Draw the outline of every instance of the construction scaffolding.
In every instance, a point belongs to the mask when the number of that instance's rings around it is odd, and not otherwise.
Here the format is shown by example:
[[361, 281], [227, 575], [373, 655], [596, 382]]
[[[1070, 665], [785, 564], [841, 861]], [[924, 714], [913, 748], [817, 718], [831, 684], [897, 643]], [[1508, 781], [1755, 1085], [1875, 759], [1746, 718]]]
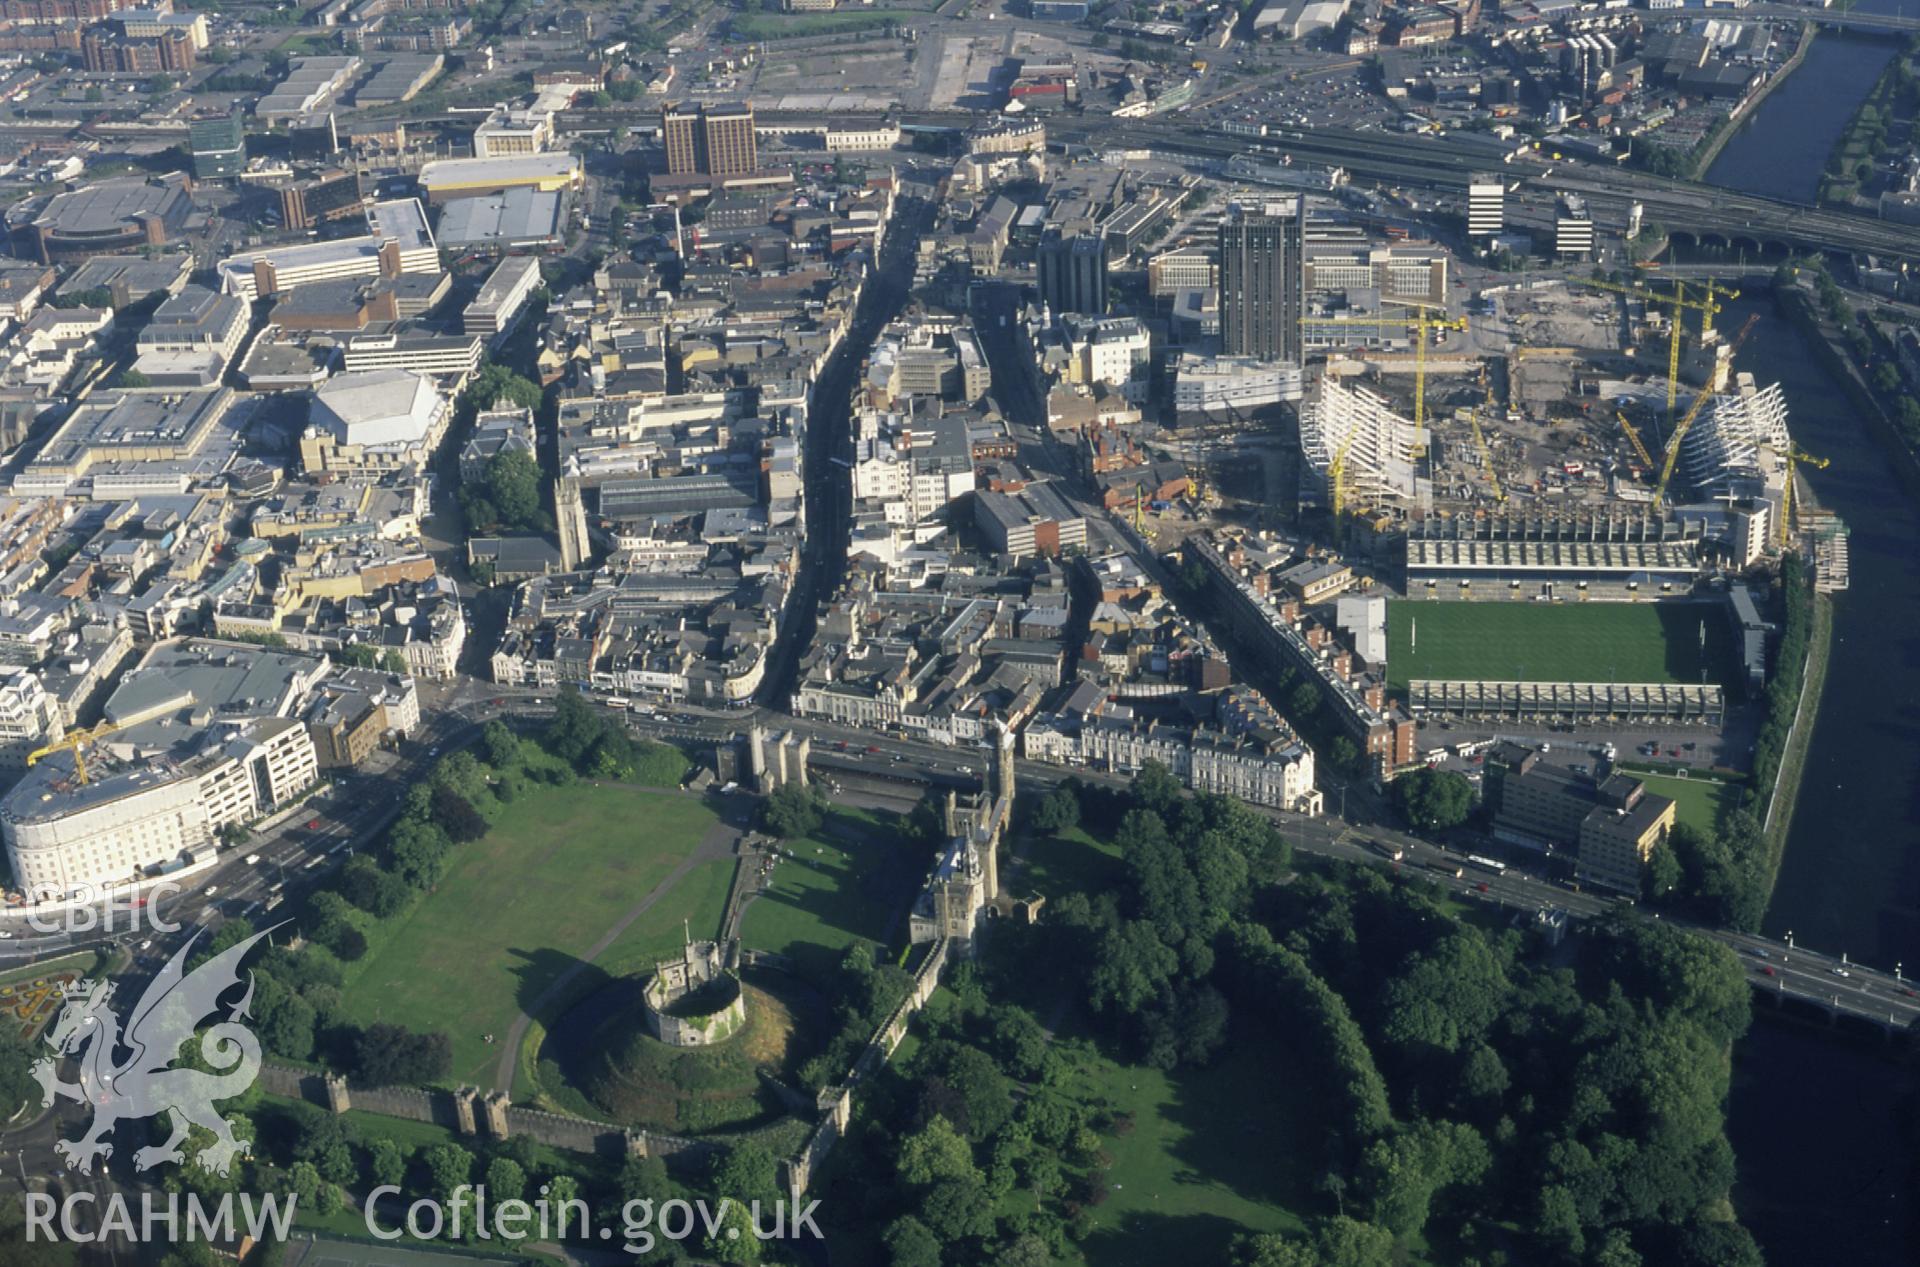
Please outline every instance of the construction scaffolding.
[[1427, 446], [1426, 432], [1392, 411], [1383, 397], [1363, 387], [1345, 387], [1337, 378], [1322, 378], [1312, 399], [1301, 408], [1301, 504], [1323, 507], [1339, 512], [1351, 505], [1385, 501], [1425, 503], [1429, 495], [1417, 474], [1416, 458]]

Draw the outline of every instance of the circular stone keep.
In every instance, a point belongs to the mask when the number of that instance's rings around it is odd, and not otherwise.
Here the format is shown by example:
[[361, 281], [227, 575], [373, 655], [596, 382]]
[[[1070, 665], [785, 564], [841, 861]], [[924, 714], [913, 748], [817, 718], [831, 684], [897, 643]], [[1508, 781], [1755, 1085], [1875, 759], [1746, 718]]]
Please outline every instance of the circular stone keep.
[[717, 942], [689, 942], [681, 959], [660, 961], [644, 989], [642, 998], [649, 1030], [661, 1042], [678, 1048], [708, 1046], [728, 1039], [744, 1025], [746, 1018], [744, 997], [737, 977], [726, 965], [726, 952]]

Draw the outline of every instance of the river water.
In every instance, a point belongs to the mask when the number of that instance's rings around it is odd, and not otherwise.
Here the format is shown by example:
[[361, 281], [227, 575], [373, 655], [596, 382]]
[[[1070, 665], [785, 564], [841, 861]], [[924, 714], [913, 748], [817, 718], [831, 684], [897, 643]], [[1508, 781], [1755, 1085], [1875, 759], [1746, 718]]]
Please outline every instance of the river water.
[[[1765, 931], [1881, 966], [1920, 963], [1920, 852], [1913, 849], [1920, 777], [1920, 554], [1920, 514], [1889, 474], [1876, 441], [1867, 435], [1831, 378], [1813, 361], [1798, 333], [1764, 299], [1741, 301], [1722, 321], [1732, 330], [1753, 310], [1765, 314], [1737, 358], [1737, 366], [1784, 385], [1795, 442], [1832, 463], [1808, 476], [1817, 498], [1852, 527], [1852, 588], [1835, 601], [1834, 647], [1783, 865]], [[1908, 1111], [1914, 1079], [1878, 1041], [1794, 1029], [1762, 1015], [1736, 1054], [1730, 1130], [1739, 1162], [1741, 1215], [1776, 1264], [1920, 1262], [1915, 1159]]]
[[[1895, 41], [1824, 33], [1814, 41], [1801, 65], [1751, 112], [1738, 133], [1730, 139], [1706, 174], [1707, 183], [1810, 204], [1814, 202], [1827, 158], [1861, 102], [1899, 49]], [[1856, 6], [1871, 11], [1873, 3]]]
[[[1832, 463], [1807, 475], [1818, 500], [1844, 517], [1852, 531], [1852, 589], [1836, 601], [1833, 652], [1780, 878], [1765, 928], [1771, 934], [1882, 966], [1920, 961], [1920, 714], [1920, 511], [1889, 473], [1880, 449], [1795, 332], [1761, 299], [1742, 301], [1721, 323], [1734, 330], [1751, 310], [1765, 314], [1738, 358], [1738, 366], [1784, 384], [1795, 442]], [[1920, 1263], [1920, 1210], [1912, 1069], [1878, 1043], [1761, 1020], [1737, 1051], [1729, 1128], [1740, 1164], [1737, 1206], [1774, 1265]], [[1796, 73], [1769, 97], [1709, 170], [1708, 182], [1746, 192], [1813, 201], [1829, 150], [1897, 48], [1893, 42], [1822, 35]], [[1894, 12], [1900, 0], [1861, 0], [1860, 9]]]

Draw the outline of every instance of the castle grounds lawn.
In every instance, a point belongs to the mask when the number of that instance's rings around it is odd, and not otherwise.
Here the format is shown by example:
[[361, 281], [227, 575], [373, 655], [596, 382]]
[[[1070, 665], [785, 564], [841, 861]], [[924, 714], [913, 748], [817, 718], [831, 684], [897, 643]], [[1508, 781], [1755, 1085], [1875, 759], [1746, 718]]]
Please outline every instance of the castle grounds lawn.
[[735, 865], [731, 859], [717, 859], [701, 863], [684, 875], [659, 902], [631, 926], [595, 960], [595, 966], [614, 977], [651, 970], [659, 960], [679, 954], [688, 935], [697, 940], [717, 935]]
[[1738, 689], [1730, 629], [1722, 607], [1694, 602], [1604, 603], [1542, 603], [1499, 601], [1392, 600], [1388, 606], [1388, 675], [1390, 688], [1403, 691], [1411, 680], [1505, 680], [1543, 682], [1698, 683], [1704, 680]]
[[[490, 1087], [508, 1030], [517, 1015], [674, 871], [718, 820], [712, 809], [693, 797], [642, 791], [622, 784], [581, 782], [566, 787], [533, 791], [500, 809], [491, 831], [480, 840], [457, 847], [440, 886], [397, 922], [369, 929], [370, 954], [354, 968], [343, 998], [347, 1017], [361, 1026], [385, 1020], [418, 1031], [445, 1030], [454, 1042], [451, 1081]], [[715, 936], [725, 898], [727, 864], [704, 863], [686, 875], [607, 949], [609, 963], [634, 965], [658, 948], [678, 945], [685, 918], [696, 936]]]
[[1163, 1073], [1145, 1065], [1121, 1064], [1103, 1056], [1077, 1063], [1065, 1091], [1131, 1119], [1131, 1129], [1106, 1134], [1101, 1144], [1114, 1160], [1106, 1175], [1109, 1198], [1091, 1210], [1094, 1230], [1081, 1246], [1087, 1267], [1156, 1267], [1169, 1263], [1225, 1263], [1235, 1233], [1298, 1231], [1303, 1222], [1294, 1211], [1315, 1208], [1319, 1202], [1312, 1190], [1323, 1160], [1324, 1145], [1311, 1083], [1293, 1070], [1294, 1059], [1281, 1042], [1241, 1035], [1211, 1067]]
[[1013, 846], [1017, 864], [1010, 875], [1003, 875], [1003, 886], [1018, 896], [1042, 895], [1052, 900], [1073, 892], [1100, 893], [1113, 885], [1122, 868], [1119, 847], [1096, 838], [1076, 826], [1052, 835], [1022, 837]]
[[765, 888], [746, 905], [739, 932], [744, 946], [790, 956], [803, 973], [814, 977], [833, 968], [847, 947], [862, 939], [886, 945], [905, 941], [905, 908], [924, 878], [930, 861], [922, 847], [903, 840], [891, 815], [835, 808], [812, 836], [785, 844], [794, 856], [778, 862]]

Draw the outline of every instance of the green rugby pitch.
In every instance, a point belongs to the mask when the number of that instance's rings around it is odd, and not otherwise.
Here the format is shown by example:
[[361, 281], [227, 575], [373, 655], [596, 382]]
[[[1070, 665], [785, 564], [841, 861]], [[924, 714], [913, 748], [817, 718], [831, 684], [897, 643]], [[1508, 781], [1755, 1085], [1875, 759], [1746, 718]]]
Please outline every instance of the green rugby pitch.
[[1550, 682], [1684, 683], [1711, 682], [1738, 688], [1733, 645], [1725, 613], [1716, 604], [1688, 602], [1552, 604], [1492, 601], [1391, 600], [1388, 604], [1388, 676], [1391, 689], [1404, 690], [1411, 680], [1500, 680]]

